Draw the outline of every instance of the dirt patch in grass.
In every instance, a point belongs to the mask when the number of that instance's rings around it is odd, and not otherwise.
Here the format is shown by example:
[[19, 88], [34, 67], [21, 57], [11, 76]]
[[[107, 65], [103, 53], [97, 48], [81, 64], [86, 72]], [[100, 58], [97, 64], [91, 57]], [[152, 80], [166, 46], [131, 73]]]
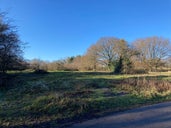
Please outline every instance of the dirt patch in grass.
[[80, 91], [66, 92], [62, 95], [65, 97], [76, 98], [86, 98], [90, 97], [90, 95], [94, 92], [90, 90], [82, 90]]
[[124, 92], [115, 92], [117, 93], [109, 92], [104, 92], [104, 97], [113, 97], [120, 96], [124, 96], [128, 94], [130, 93]]

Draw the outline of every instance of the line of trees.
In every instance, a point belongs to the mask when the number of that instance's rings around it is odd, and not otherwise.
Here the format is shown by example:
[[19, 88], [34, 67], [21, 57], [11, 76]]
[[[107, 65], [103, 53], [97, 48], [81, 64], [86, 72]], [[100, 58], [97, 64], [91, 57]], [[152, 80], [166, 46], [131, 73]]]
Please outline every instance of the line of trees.
[[2, 13], [0, 13], [0, 73], [5, 74], [7, 70], [21, 70], [26, 68], [30, 68], [34, 70], [49, 70], [53, 71], [60, 70], [85, 71], [110, 71], [116, 73], [133, 73], [137, 70], [148, 71], [156, 71], [160, 68], [167, 67], [171, 67], [171, 44], [170, 40], [162, 37], [151, 37], [139, 39], [129, 44], [126, 40], [113, 37], [105, 37], [101, 38], [94, 44], [89, 47], [84, 55], [81, 55], [73, 57], [69, 57], [65, 59], [52, 62], [46, 62], [42, 60], [38, 59], [31, 60], [27, 62], [23, 59], [22, 55], [23, 49], [23, 44], [19, 37], [17, 33], [16, 28], [9, 24], [9, 23], [6, 19]]
[[110, 71], [116, 73], [133, 73], [141, 71], [142, 72], [152, 71], [156, 71], [162, 68], [171, 68], [171, 45], [170, 40], [160, 37], [150, 37], [136, 40], [136, 41], [130, 44], [129, 45], [127, 41], [126, 40], [113, 37], [104, 37], [100, 39], [94, 44], [89, 47], [84, 55], [80, 56], [81, 55], [74, 57], [69, 57], [65, 59], [52, 62], [47, 62], [37, 59], [32, 60], [28, 63], [30, 63], [30, 68], [35, 69], [50, 70], [54, 71], [58, 70], [75, 71]]

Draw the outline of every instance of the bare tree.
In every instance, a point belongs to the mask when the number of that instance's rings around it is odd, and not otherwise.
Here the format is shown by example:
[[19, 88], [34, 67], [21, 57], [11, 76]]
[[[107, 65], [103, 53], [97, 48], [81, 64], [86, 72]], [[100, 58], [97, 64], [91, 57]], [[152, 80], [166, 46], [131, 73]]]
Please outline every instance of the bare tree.
[[37, 70], [42, 70], [47, 71], [48, 69], [48, 62], [38, 59], [32, 59], [34, 60], [30, 60], [29, 65], [30, 63], [30, 68], [36, 71]]
[[106, 38], [102, 38], [96, 42], [97, 43], [93, 45], [89, 48], [88, 53], [89, 54], [91, 54], [91, 58], [95, 60], [92, 61], [96, 62], [94, 64], [97, 62], [104, 66], [107, 66], [111, 71], [112, 62], [116, 59], [116, 55], [117, 56], [115, 51], [114, 48], [116, 43], [119, 43], [119, 39], [111, 37], [112, 38], [110, 38], [104, 37]]
[[88, 63], [88, 64], [92, 70], [96, 71], [98, 66], [98, 47], [95, 45], [93, 45], [89, 47], [85, 56], [86, 60]]
[[102, 65], [103, 66], [108, 67], [109, 70], [113, 70], [116, 62], [117, 61], [122, 57], [126, 56], [124, 55], [128, 48], [127, 42], [125, 40], [117, 39], [119, 38], [109, 37], [110, 38], [106, 37], [104, 37], [106, 38], [102, 38], [96, 42], [97, 43], [93, 45], [88, 49], [87, 54], [87, 55], [91, 56], [88, 58], [92, 58], [91, 59], [94, 64], [94, 68], [97, 64], [97, 63]]
[[22, 56], [22, 42], [21, 42], [17, 33], [14, 26], [13, 28], [5, 19], [4, 15], [2, 14], [0, 14], [0, 72], [6, 73], [5, 72], [8, 70], [13, 69], [16, 65], [21, 64]]
[[154, 69], [155, 67], [155, 70], [161, 65], [162, 61], [162, 59], [164, 59], [168, 57], [171, 51], [170, 40], [160, 37], [148, 37], [150, 38], [139, 39], [134, 42], [133, 45], [137, 51], [139, 51], [140, 55], [139, 53], [139, 61], [144, 64], [145, 68], [149, 69], [150, 71]]

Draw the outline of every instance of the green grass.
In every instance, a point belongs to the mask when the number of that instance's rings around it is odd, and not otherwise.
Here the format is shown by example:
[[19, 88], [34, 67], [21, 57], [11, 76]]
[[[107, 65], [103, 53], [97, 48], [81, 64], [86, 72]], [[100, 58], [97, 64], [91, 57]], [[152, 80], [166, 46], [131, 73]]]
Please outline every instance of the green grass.
[[[13, 77], [13, 80], [8, 88], [1, 88], [0, 95], [0, 127], [40, 127], [41, 125], [49, 127], [61, 127], [71, 123], [71, 122], [102, 116], [107, 113], [121, 111], [144, 105], [149, 104], [171, 100], [171, 95], [170, 86], [171, 74], [167, 73], [153, 73], [141, 75], [113, 75], [109, 73], [105, 72], [51, 72], [48, 74], [41, 75], [28, 72], [19, 73], [15, 74], [11, 72], [11, 77]], [[158, 87], [154, 85], [154, 81], [159, 81]], [[151, 84], [150, 87], [147, 83]], [[161, 81], [166, 81], [167, 83], [163, 82]]]

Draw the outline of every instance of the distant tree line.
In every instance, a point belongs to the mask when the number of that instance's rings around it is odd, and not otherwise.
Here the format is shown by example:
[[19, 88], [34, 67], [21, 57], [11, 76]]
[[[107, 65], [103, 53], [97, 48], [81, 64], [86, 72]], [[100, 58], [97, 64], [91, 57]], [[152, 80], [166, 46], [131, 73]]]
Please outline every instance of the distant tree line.
[[20, 39], [18, 33], [17, 35], [16, 27], [12, 26], [8, 20], [4, 16], [1, 12], [0, 15], [0, 75], [5, 74], [9, 70], [16, 70], [31, 69], [35, 71], [41, 71], [39, 70], [48, 71], [109, 71], [115, 73], [134, 73], [142, 71], [142, 72], [155, 71], [166, 69], [171, 69], [171, 44], [170, 40], [165, 38], [156, 36], [139, 39], [129, 44], [126, 40], [113, 37], [105, 37], [101, 38], [94, 44], [89, 47], [84, 55], [73, 56], [62, 60], [58, 60], [51, 62], [47, 62], [39, 59], [35, 59], [27, 61], [25, 61], [22, 55], [23, 51], [23, 43]]
[[156, 37], [158, 36], [154, 37], [150, 37], [146, 38], [138, 39], [130, 44], [129, 45], [127, 41], [126, 40], [113, 37], [104, 37], [99, 39], [96, 43], [92, 45], [87, 49], [86, 54], [73, 57], [69, 57], [65, 59], [51, 62], [48, 62], [38, 59], [29, 60], [30, 68], [34, 70], [41, 69], [39, 70], [61, 71], [110, 71], [114, 73], [133, 73], [153, 71], [163, 70], [167, 70], [171, 68], [171, 45], [170, 40], [162, 37]]

